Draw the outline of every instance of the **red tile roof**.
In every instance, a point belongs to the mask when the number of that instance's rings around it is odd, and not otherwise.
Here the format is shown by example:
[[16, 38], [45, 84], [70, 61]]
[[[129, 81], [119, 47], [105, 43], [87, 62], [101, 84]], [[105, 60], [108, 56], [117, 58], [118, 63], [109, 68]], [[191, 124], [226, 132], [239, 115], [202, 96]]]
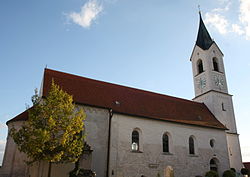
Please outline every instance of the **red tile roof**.
[[[222, 129], [226, 129], [226, 127], [221, 124], [203, 103], [199, 103], [192, 101], [174, 97], [137, 89], [114, 84], [109, 83], [86, 78], [45, 68], [42, 93], [45, 98], [48, 93], [51, 85], [52, 79], [65, 91], [73, 96], [74, 101], [79, 104], [83, 104], [93, 106], [104, 108], [111, 109], [116, 113], [118, 113], [130, 115], [174, 122]], [[26, 113], [24, 112], [10, 121], [21, 120], [27, 120], [22, 118]]]
[[28, 110], [25, 110], [25, 111], [15, 117], [10, 120], [9, 120], [5, 123], [8, 124], [9, 122], [20, 121], [24, 121], [28, 119]]

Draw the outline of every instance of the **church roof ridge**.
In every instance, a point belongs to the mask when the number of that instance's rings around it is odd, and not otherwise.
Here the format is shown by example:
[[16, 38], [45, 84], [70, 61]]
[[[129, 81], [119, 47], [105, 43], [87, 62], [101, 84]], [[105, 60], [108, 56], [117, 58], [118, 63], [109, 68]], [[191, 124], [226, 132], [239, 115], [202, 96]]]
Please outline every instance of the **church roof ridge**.
[[210, 47], [214, 42], [211, 37], [202, 19], [201, 12], [199, 12], [199, 15], [200, 19], [198, 33], [196, 43], [197, 47], [198, 46], [204, 50], [206, 50], [210, 48]]
[[[163, 120], [173, 122], [206, 127], [222, 129], [226, 129], [224, 125], [221, 124], [207, 108], [204, 104], [180, 98], [175, 97], [152, 92], [129, 87], [91, 79], [45, 68], [44, 72], [43, 87], [43, 97], [45, 97], [48, 93], [53, 79], [56, 84], [60, 85], [63, 90], [72, 95], [75, 102], [80, 104], [110, 109], [117, 113], [159, 120]], [[27, 120], [27, 110], [19, 115], [7, 122], [25, 120]]]

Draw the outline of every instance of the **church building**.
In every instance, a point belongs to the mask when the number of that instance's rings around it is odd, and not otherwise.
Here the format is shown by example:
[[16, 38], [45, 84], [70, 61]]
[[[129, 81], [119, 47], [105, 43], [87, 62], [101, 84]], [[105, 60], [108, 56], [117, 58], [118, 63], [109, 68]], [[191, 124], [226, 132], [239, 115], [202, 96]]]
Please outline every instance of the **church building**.
[[[95, 172], [97, 177], [152, 177], [163, 176], [166, 171], [173, 172], [175, 177], [204, 177], [206, 172], [210, 170], [217, 171], [221, 177], [224, 171], [234, 167], [238, 173], [243, 166], [239, 142], [239, 136], [236, 127], [232, 97], [228, 92], [226, 76], [223, 61], [223, 53], [209, 34], [200, 15], [200, 21], [197, 39], [190, 60], [192, 64], [195, 95], [194, 100], [189, 100], [105, 82], [74, 75], [45, 68], [40, 93], [44, 99], [49, 91], [52, 80], [68, 93], [72, 95], [77, 106], [83, 108], [87, 116], [85, 121], [86, 141], [92, 150], [91, 169]], [[16, 145], [10, 136], [8, 135], [2, 168], [0, 168], [0, 177], [46, 177], [48, 164], [42, 162], [31, 167], [27, 166], [24, 162], [26, 158], [25, 154], [19, 152]], [[52, 177], [68, 177], [68, 172], [74, 168], [74, 164], [52, 164]], [[8, 128], [21, 126], [28, 118], [27, 110], [7, 122]]]

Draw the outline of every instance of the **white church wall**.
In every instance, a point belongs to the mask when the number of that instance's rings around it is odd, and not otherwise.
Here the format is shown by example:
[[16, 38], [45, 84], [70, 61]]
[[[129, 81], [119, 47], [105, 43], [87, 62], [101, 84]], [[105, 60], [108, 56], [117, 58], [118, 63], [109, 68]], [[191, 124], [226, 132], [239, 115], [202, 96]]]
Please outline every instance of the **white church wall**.
[[[48, 175], [48, 171], [49, 163], [44, 161], [40, 161], [42, 162], [36, 162], [30, 166], [28, 168], [28, 175], [25, 177], [47, 177]], [[73, 170], [71, 169], [74, 169], [74, 163], [61, 164], [57, 164], [53, 163], [51, 166], [51, 176], [54, 177], [69, 177], [69, 172]]]
[[[0, 176], [3, 177], [23, 177], [27, 175], [27, 166], [25, 162], [23, 161], [27, 159], [25, 154], [20, 152], [17, 147], [12, 138], [8, 134], [7, 138], [5, 152], [3, 161], [3, 165], [1, 169], [0, 170]], [[18, 121], [20, 122], [13, 122], [8, 124], [8, 129], [11, 130], [9, 129], [13, 127], [17, 129], [18, 129], [23, 125], [23, 121]]]
[[227, 133], [227, 137], [228, 147], [230, 163], [230, 167], [235, 168], [237, 172], [240, 172], [241, 168], [243, 168], [241, 152], [240, 147], [239, 140], [238, 136], [240, 135], [236, 134], [233, 134]]
[[[152, 177], [160, 173], [162, 177], [164, 169], [168, 166], [172, 166], [174, 170], [175, 176], [182, 177], [204, 175], [206, 171], [209, 171], [210, 167], [209, 163], [212, 158], [216, 158], [219, 162], [219, 171], [221, 175], [224, 170], [229, 169], [229, 162], [226, 137], [225, 132], [222, 130], [187, 125], [149, 119], [123, 115], [115, 114], [112, 119], [111, 144], [111, 153], [110, 157], [111, 161], [110, 168], [110, 177], [141, 177], [142, 174], [146, 177]], [[134, 128], [138, 128], [142, 131], [140, 139], [143, 145], [143, 152], [131, 152], [131, 143], [132, 139], [131, 134]], [[170, 153], [163, 153], [162, 146], [162, 135], [168, 131], [172, 138], [172, 148], [170, 148]], [[192, 134], [196, 140], [196, 155], [189, 155], [188, 139]], [[215, 145], [213, 149], [209, 144], [211, 139], [214, 139]]]
[[[200, 96], [200, 97], [195, 98], [195, 101], [202, 102], [204, 102], [209, 109], [216, 117], [219, 121], [229, 129], [229, 132], [234, 133], [238, 132], [237, 131], [236, 128], [236, 124], [234, 114], [233, 104], [231, 95], [223, 94], [216, 92], [212, 92], [205, 94]], [[223, 108], [222, 106], [223, 103]]]
[[97, 177], [106, 177], [107, 161], [108, 137], [109, 131], [109, 110], [87, 106], [82, 106], [84, 109], [87, 116], [85, 121], [86, 139], [87, 143], [90, 145], [93, 150], [92, 155], [92, 170], [96, 173]]
[[[104, 109], [86, 106], [77, 105], [85, 110], [86, 116], [85, 124], [86, 140], [93, 150], [92, 155], [92, 170], [97, 173], [97, 177], [102, 177], [106, 176], [107, 160], [108, 135], [109, 113], [108, 109]], [[0, 177], [27, 177], [29, 172], [31, 177], [46, 177], [47, 175], [46, 171], [48, 170], [48, 163], [44, 162], [34, 164], [32, 167], [28, 167], [24, 161], [26, 158], [25, 154], [20, 152], [17, 147], [12, 138], [8, 136], [6, 148], [3, 162], [3, 166], [0, 170]], [[71, 163], [67, 164], [52, 164], [52, 174], [59, 177], [68, 177], [68, 173], [74, 168], [74, 164]], [[9, 129], [13, 126], [18, 129], [23, 125], [23, 121], [19, 121], [15, 122], [12, 122], [8, 124]]]
[[[222, 92], [227, 93], [228, 91], [226, 79], [224, 66], [223, 61], [223, 55], [220, 51], [215, 43], [207, 50], [202, 50], [200, 47], [196, 46], [195, 47], [191, 57], [192, 63], [193, 76], [194, 82], [195, 96], [202, 94], [212, 89], [213, 90], [221, 91]], [[220, 75], [223, 79], [224, 77], [223, 82], [224, 83], [223, 87], [219, 87], [215, 85], [215, 78]], [[203, 72], [199, 74], [198, 71], [197, 63], [200, 59], [202, 60], [204, 73]], [[213, 59], [214, 57], [218, 59], [218, 63], [219, 71], [220, 72], [214, 71], [213, 64]], [[201, 89], [200, 86], [200, 79], [205, 80], [205, 85]]]

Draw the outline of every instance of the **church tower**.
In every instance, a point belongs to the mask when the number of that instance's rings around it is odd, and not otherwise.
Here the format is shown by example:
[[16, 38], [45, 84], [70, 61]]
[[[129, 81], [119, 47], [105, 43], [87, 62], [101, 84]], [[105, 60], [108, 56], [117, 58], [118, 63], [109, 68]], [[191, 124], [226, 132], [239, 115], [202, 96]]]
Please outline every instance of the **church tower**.
[[240, 147], [239, 142], [239, 136], [237, 133], [232, 97], [228, 92], [225, 70], [223, 62], [223, 54], [213, 39], [212, 39], [207, 30], [202, 19], [201, 14], [200, 14], [200, 21], [197, 39], [191, 57], [194, 84], [195, 94], [195, 98], [192, 100], [199, 102], [203, 102], [215, 116], [219, 121], [227, 127], [226, 134], [227, 137], [228, 151], [230, 163], [230, 167], [235, 168], [238, 172], [242, 167], [242, 163]]

